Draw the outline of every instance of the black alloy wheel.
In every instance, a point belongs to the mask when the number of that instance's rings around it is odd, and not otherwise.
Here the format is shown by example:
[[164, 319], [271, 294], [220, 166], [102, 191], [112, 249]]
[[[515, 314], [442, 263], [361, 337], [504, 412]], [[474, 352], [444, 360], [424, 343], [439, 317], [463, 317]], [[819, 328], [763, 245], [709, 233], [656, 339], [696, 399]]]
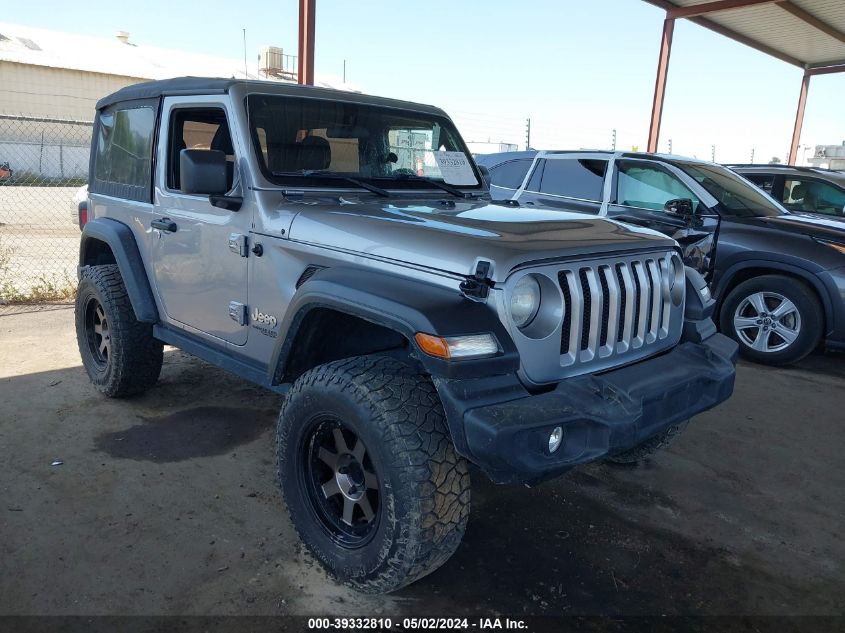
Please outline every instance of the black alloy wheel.
[[87, 304], [85, 311], [85, 324], [87, 339], [91, 356], [101, 370], [105, 370], [109, 363], [111, 352], [111, 334], [109, 324], [103, 307], [97, 299], [92, 297]]
[[304, 438], [302, 458], [304, 467], [305, 484], [312, 507], [320, 524], [337, 544], [350, 549], [363, 546], [371, 539], [377, 526], [380, 513], [379, 478], [363, 440], [350, 428], [335, 418], [328, 417], [315, 421], [312, 429]]

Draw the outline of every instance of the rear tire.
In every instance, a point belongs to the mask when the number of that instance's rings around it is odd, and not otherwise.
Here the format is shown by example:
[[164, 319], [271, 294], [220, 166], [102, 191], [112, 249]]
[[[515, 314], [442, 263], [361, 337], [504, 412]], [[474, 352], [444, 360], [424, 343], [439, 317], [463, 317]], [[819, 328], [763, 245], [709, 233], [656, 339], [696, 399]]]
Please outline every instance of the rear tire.
[[83, 365], [91, 381], [98, 390], [110, 397], [123, 397], [141, 393], [155, 384], [159, 376], [163, 360], [163, 344], [152, 337], [152, 326], [137, 321], [117, 265], [101, 265], [97, 266], [86, 266], [82, 270], [75, 303], [75, 319], [77, 339]]
[[314, 368], [299, 378], [285, 398], [279, 417], [277, 436], [277, 470], [284, 502], [298, 535], [319, 562], [337, 579], [367, 594], [392, 592], [436, 570], [455, 552], [464, 533], [470, 509], [470, 480], [466, 463], [456, 452], [448, 432], [439, 397], [429, 378], [412, 367], [391, 358], [374, 356], [341, 360]]
[[765, 275], [742, 282], [728, 294], [720, 310], [720, 330], [738, 342], [740, 354], [746, 359], [763, 364], [780, 365], [795, 363], [811, 353], [819, 344], [824, 323], [821, 304], [812, 289], [801, 281], [781, 275]]

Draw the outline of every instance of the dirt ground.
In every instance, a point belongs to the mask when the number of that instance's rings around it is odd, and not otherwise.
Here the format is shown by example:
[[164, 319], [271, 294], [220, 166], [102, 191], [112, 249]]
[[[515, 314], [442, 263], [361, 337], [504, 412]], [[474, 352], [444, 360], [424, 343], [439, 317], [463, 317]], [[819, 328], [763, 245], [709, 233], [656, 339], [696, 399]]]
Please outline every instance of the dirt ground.
[[144, 396], [119, 402], [103, 398], [90, 387], [77, 357], [72, 310], [64, 307], [0, 315], [0, 602], [0, 614], [240, 614], [395, 615], [598, 614], [845, 614], [845, 416], [845, 357], [817, 354], [791, 370], [741, 364], [734, 399], [695, 419], [673, 446], [638, 468], [591, 466], [535, 488], [493, 486], [482, 475], [474, 476], [471, 520], [462, 546], [444, 568], [389, 597], [364, 597], [332, 582], [304, 551], [283, 511], [274, 481], [272, 437], [279, 398], [177, 351], [168, 351], [160, 384]]

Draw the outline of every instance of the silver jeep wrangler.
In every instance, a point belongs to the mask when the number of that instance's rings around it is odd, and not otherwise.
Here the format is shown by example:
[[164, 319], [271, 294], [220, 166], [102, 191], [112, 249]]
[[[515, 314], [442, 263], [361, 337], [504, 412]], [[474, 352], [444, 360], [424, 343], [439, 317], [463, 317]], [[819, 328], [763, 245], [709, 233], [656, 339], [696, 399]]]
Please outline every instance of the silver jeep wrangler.
[[76, 327], [82, 361], [93, 384], [108, 397], [131, 396], [154, 386], [167, 343], [286, 396], [279, 415], [276, 445], [278, 479], [293, 526], [319, 561], [337, 578], [367, 593], [394, 591], [444, 564], [459, 545], [469, 517], [471, 462], [496, 482], [536, 483], [593, 460], [636, 461], [666, 443], [690, 417], [727, 399], [734, 387], [736, 344], [716, 332], [710, 317], [713, 306], [703, 279], [683, 264], [676, 242], [658, 233], [585, 214], [535, 210], [491, 201], [485, 179], [448, 116], [434, 107], [312, 87], [219, 79], [183, 78], [129, 86], [99, 101], [92, 145], [88, 204], [80, 209], [81, 238]]

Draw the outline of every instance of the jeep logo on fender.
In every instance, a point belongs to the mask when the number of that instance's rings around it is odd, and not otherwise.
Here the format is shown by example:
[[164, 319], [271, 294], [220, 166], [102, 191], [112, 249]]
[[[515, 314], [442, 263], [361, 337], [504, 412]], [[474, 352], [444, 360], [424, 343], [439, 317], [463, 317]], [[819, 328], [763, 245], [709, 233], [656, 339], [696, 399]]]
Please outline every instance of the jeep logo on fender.
[[257, 308], [254, 308], [251, 315], [251, 319], [254, 324], [260, 324], [269, 326], [271, 328], [275, 328], [277, 324], [277, 320], [274, 316], [260, 312]]

